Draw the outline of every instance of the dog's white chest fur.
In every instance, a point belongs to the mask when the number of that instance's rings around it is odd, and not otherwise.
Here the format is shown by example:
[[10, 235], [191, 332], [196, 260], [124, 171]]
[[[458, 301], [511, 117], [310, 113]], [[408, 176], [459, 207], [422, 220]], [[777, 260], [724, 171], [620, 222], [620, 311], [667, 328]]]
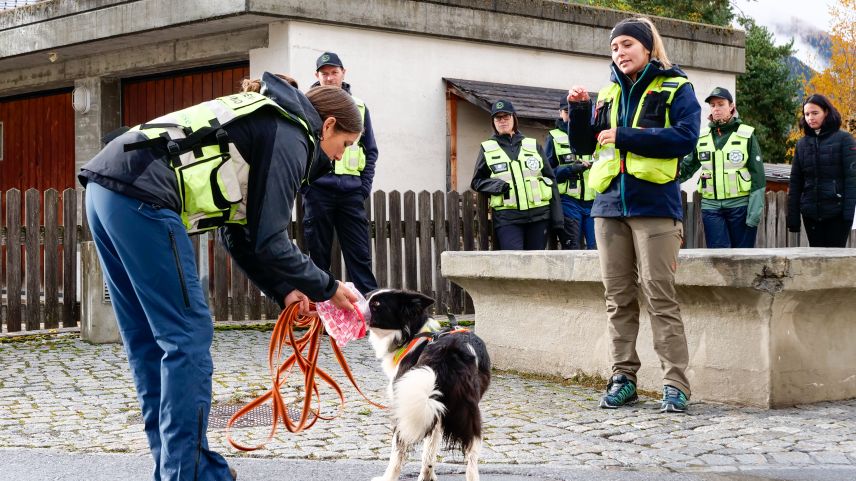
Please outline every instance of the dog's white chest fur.
[[400, 340], [400, 331], [372, 328], [369, 334], [369, 341], [375, 352], [376, 357], [381, 360], [382, 369], [390, 380], [394, 378], [397, 372], [397, 366], [394, 362], [395, 350], [394, 348]]

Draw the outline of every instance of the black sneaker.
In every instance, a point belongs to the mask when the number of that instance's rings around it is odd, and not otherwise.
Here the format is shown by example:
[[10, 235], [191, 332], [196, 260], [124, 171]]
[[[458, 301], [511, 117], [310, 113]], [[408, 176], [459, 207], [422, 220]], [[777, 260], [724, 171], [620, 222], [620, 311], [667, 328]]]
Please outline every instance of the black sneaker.
[[612, 376], [607, 387], [607, 391], [600, 401], [600, 408], [615, 409], [621, 406], [635, 404], [638, 400], [635, 383], [631, 381], [623, 374], [617, 374]]
[[661, 412], [670, 412], [683, 413], [687, 411], [688, 405], [688, 399], [684, 393], [679, 389], [670, 385], [665, 385], [663, 389], [663, 398], [661, 402]]

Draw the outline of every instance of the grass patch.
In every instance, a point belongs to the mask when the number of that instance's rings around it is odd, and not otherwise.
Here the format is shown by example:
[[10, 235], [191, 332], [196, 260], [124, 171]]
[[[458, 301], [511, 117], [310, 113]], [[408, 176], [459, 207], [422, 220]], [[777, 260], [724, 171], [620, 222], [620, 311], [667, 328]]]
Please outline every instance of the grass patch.
[[[593, 389], [599, 391], [605, 391], [608, 380], [599, 375], [593, 375], [579, 372], [568, 378], [556, 375], [543, 374], [524, 372], [513, 370], [502, 370], [494, 369], [494, 372], [517, 376], [525, 379], [552, 382], [563, 386], [574, 387], [583, 387]], [[656, 399], [660, 398], [661, 393], [654, 391], [638, 389], [637, 386], [637, 391], [639, 395]]]
[[235, 331], [240, 330], [251, 331], [268, 332], [272, 331], [275, 325], [274, 321], [269, 323], [238, 324], [214, 324], [214, 331]]
[[66, 344], [72, 342], [68, 335], [63, 333], [41, 333], [37, 334], [5, 335], [0, 336], [0, 344], [27, 343], [38, 343], [51, 344], [62, 343]]

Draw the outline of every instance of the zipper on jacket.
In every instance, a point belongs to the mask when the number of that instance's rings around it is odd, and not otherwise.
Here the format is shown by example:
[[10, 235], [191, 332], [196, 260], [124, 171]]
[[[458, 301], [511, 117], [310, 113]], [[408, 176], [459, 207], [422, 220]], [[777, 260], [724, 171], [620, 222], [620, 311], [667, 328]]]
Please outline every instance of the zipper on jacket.
[[[631, 87], [626, 97], [624, 95], [623, 88], [622, 91], [622, 126], [627, 127], [627, 120], [629, 104], [629, 100], [635, 87], [644, 76], [651, 65], [650, 62], [638, 77]], [[622, 215], [626, 217], [628, 214], [625, 193], [626, 158], [626, 153], [624, 159], [618, 158], [622, 166], [620, 177], [620, 196], [622, 208]], [[640, 98], [640, 105], [644, 99]]]
[[819, 142], [818, 135], [814, 137], [815, 146], [813, 162], [814, 164], [814, 174], [815, 180], [814, 184], [815, 196], [815, 212], [818, 219], [822, 218], [821, 214], [820, 203], [820, 191], [819, 187], [820, 183], [819, 168], [820, 168], [819, 161]]
[[185, 279], [178, 252], [174, 233], [170, 230], [169, 235], [173, 254], [179, 278], [181, 290], [186, 309], [190, 307], [189, 295]]

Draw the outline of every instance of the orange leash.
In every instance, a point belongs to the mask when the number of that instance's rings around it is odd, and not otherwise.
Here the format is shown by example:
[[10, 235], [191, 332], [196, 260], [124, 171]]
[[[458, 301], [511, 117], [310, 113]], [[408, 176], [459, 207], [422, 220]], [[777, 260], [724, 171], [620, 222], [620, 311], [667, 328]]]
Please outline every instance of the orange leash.
[[[252, 451], [261, 448], [273, 438], [281, 420], [288, 432], [297, 433], [313, 426], [318, 419], [330, 420], [341, 414], [344, 410], [345, 400], [342, 390], [336, 381], [327, 372], [317, 367], [321, 336], [324, 332], [323, 324], [317, 314], [309, 315], [299, 314], [299, 303], [293, 303], [282, 311], [274, 327], [269, 345], [268, 362], [272, 385], [270, 390], [250, 402], [235, 413], [227, 423], [227, 442], [236, 449], [243, 451]], [[231, 429], [237, 420], [269, 400], [271, 401], [272, 421], [271, 429], [266, 441], [252, 447], [239, 444], [231, 438]], [[280, 389], [286, 382], [286, 376], [296, 364], [303, 374], [305, 395], [300, 417], [296, 422], [290, 417]], [[334, 390], [339, 398], [339, 409], [336, 415], [328, 417], [320, 416], [321, 404], [316, 376]], [[371, 404], [382, 409], [386, 407], [370, 400], [359, 387], [341, 351], [331, 336], [330, 343], [335, 357], [346, 376], [360, 395]], [[290, 347], [293, 353], [281, 362], [286, 346]], [[307, 328], [299, 338], [295, 335], [294, 328]], [[317, 407], [312, 409], [313, 395], [317, 398]], [[315, 311], [315, 304], [310, 302], [310, 310]], [[357, 310], [359, 317], [364, 320], [361, 313]]]

